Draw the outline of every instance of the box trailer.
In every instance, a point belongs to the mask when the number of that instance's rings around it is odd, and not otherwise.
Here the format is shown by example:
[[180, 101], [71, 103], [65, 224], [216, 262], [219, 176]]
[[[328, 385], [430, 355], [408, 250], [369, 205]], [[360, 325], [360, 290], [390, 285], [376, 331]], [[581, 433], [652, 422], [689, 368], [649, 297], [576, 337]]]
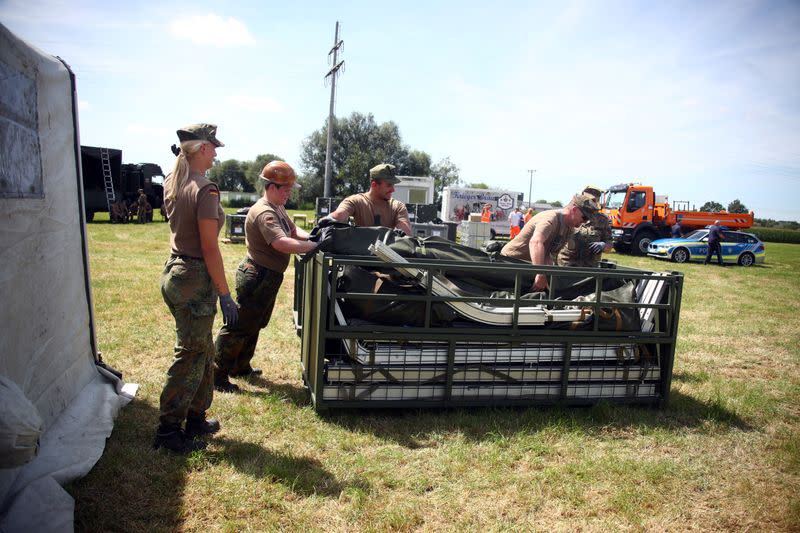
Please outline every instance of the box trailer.
[[442, 195], [442, 203], [441, 220], [449, 222], [462, 222], [468, 220], [470, 213], [481, 213], [484, 205], [491, 205], [490, 238], [509, 235], [510, 231], [508, 216], [515, 208], [521, 206], [524, 193], [502, 189], [482, 189], [462, 187], [444, 187]]

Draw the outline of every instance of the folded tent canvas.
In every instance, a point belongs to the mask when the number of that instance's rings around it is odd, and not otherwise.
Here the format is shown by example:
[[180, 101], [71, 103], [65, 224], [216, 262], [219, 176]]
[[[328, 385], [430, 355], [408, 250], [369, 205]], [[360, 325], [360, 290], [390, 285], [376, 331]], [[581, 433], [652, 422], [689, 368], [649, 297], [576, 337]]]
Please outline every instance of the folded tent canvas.
[[78, 127], [74, 77], [64, 61], [33, 48], [0, 24], [0, 224], [0, 293], [4, 299], [0, 311], [0, 530], [60, 531], [73, 529], [74, 501], [60, 486], [86, 474], [101, 456], [118, 410], [135, 394], [135, 386], [125, 386], [114, 375], [97, 366], [80, 170]]

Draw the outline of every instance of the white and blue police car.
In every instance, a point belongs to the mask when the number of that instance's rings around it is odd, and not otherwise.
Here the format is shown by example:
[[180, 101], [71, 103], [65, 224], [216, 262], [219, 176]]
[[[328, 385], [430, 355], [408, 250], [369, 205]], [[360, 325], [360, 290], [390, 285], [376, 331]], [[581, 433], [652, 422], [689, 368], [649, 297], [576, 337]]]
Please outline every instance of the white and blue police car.
[[[681, 238], [668, 238], [655, 240], [651, 242], [648, 248], [648, 255], [655, 258], [671, 260], [677, 263], [684, 263], [690, 261], [704, 261], [708, 250], [708, 229], [699, 229]], [[723, 263], [737, 264], [744, 266], [750, 266], [757, 263], [763, 263], [766, 255], [764, 243], [752, 234], [736, 231], [723, 229], [722, 233], [724, 238], [721, 242]], [[711, 259], [716, 262], [716, 254]]]

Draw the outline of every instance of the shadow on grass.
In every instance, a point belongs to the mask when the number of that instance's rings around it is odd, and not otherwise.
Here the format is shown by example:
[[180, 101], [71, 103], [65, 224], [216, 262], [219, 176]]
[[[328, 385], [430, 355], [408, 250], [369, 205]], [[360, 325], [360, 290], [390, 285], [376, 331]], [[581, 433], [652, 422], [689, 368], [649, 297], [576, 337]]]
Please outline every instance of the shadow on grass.
[[590, 407], [565, 407], [561, 406], [486, 408], [475, 407], [440, 410], [351, 410], [335, 411], [321, 415], [324, 420], [354, 432], [367, 433], [392, 441], [409, 448], [423, 448], [431, 438], [444, 433], [458, 433], [473, 441], [488, 441], [510, 437], [518, 433], [530, 433], [555, 429], [560, 431], [599, 435], [617, 430], [623, 433], [645, 431], [658, 428], [680, 430], [684, 428], [699, 427], [710, 424], [747, 431], [752, 429], [746, 422], [720, 400], [705, 402], [673, 390], [669, 406], [662, 409], [654, 407], [612, 404], [605, 401]]
[[332, 474], [322, 467], [318, 461], [312, 458], [292, 456], [266, 449], [257, 444], [237, 441], [226, 438], [217, 438], [212, 441], [217, 446], [221, 446], [225, 449], [220, 452], [206, 452], [211, 460], [228, 463], [244, 474], [255, 478], [266, 479], [283, 485], [293, 492], [303, 496], [320, 495], [336, 498], [347, 488], [356, 488], [362, 491], [369, 491], [369, 484], [363, 481], [357, 481], [350, 483], [342, 483]]
[[255, 376], [246, 378], [239, 378], [239, 379], [267, 390], [265, 391], [248, 391], [244, 394], [261, 395], [275, 395], [288, 400], [295, 406], [302, 407], [310, 404], [310, 396], [308, 391], [304, 387], [294, 385], [287, 383], [275, 383], [260, 376]]

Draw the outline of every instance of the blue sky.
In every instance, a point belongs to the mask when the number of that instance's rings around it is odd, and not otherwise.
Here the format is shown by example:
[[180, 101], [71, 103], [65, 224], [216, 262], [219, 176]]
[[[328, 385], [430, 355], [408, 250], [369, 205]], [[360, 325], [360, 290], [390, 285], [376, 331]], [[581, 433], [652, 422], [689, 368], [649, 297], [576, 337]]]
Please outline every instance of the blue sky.
[[657, 193], [698, 205], [712, 199], [725, 205], [737, 197], [763, 218], [800, 220], [800, 3], [792, 1], [696, 2], [618, 2], [614, 1], [504, 2], [342, 2], [154, 2], [111, 3], [76, 1], [0, 0], [0, 22], [32, 44], [69, 62], [77, 76], [82, 144], [122, 148], [124, 162], [155, 162], [170, 169], [176, 127], [199, 120], [219, 124], [220, 158], [252, 159], [259, 153], [277, 153], [298, 168], [302, 140], [327, 120], [329, 88], [323, 83], [336, 20], [340, 21], [346, 67], [337, 87], [336, 115], [372, 112], [378, 121], [396, 121], [407, 146], [429, 152], [435, 162], [447, 156], [460, 167], [462, 180], [529, 193], [529, 169], [534, 169], [533, 198], [565, 201], [587, 183], [605, 186], [630, 181], [653, 185]]

